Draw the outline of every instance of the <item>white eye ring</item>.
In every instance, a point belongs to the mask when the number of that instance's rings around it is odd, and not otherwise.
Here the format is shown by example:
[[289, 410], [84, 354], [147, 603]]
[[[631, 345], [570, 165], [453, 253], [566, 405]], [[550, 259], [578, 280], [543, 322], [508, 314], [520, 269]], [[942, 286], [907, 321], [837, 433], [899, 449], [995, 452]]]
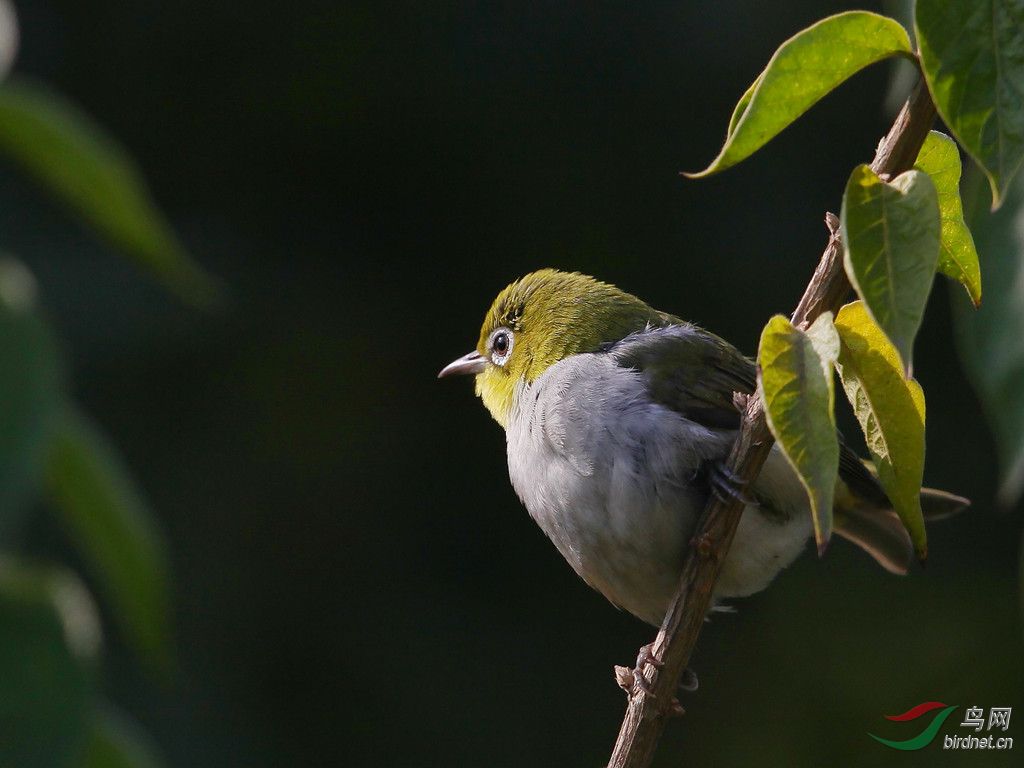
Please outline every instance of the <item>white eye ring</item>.
[[514, 335], [512, 331], [507, 328], [501, 327], [494, 331], [489, 338], [487, 346], [491, 353], [491, 361], [498, 366], [504, 366], [510, 358], [514, 345]]

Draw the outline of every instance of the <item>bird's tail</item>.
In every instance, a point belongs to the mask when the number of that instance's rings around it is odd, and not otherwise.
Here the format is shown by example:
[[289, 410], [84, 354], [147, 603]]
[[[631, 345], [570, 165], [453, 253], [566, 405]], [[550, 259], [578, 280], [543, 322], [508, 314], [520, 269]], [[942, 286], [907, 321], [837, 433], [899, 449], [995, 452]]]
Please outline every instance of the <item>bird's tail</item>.
[[[834, 529], [839, 535], [861, 547], [888, 571], [898, 574], [906, 574], [913, 560], [913, 548], [911, 540], [902, 523], [889, 504], [881, 504], [881, 500], [869, 501], [850, 492], [848, 488], [842, 487], [837, 492], [834, 514]], [[968, 499], [938, 489], [922, 488], [921, 493], [921, 505], [924, 518], [926, 523], [947, 518], [967, 508], [971, 504]]]

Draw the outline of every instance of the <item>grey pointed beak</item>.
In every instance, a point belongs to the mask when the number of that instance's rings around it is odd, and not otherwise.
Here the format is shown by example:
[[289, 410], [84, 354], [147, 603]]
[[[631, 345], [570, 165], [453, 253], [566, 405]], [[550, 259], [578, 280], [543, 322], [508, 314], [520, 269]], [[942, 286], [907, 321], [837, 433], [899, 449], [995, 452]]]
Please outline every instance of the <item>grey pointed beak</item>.
[[476, 350], [463, 356], [452, 362], [443, 368], [438, 375], [438, 378], [454, 375], [467, 375], [480, 373], [485, 369], [487, 360], [481, 355]]

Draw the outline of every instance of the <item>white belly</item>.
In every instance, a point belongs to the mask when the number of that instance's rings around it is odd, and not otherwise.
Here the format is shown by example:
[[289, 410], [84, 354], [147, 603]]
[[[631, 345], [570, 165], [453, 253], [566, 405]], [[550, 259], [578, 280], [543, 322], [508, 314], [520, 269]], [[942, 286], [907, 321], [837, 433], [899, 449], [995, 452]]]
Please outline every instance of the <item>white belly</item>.
[[[706, 485], [693, 482], [705, 463], [723, 456], [732, 442], [733, 433], [707, 429], [646, 398], [638, 373], [618, 366], [607, 354], [576, 355], [552, 366], [530, 386], [521, 381], [507, 429], [508, 457], [511, 481], [525, 507], [579, 575], [614, 603], [653, 625], [660, 623], [676, 590], [688, 542], [706, 498]], [[782, 514], [765, 515], [750, 507], [744, 514], [716, 589], [716, 597], [738, 597], [761, 590], [798, 555], [811, 531], [804, 490], [780, 454], [774, 451], [753, 490], [772, 499], [772, 507]]]

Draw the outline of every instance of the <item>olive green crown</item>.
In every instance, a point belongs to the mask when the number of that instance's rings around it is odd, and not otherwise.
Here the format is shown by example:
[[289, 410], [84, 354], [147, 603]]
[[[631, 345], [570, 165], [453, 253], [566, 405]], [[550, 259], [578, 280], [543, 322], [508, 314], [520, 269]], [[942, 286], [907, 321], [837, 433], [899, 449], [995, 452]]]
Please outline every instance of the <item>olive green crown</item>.
[[514, 348], [504, 367], [490, 365], [477, 378], [477, 391], [492, 414], [501, 423], [505, 425], [516, 385], [521, 380], [532, 382], [552, 365], [571, 355], [598, 351], [634, 332], [679, 321], [675, 318], [655, 310], [637, 297], [587, 275], [544, 269], [529, 274], [512, 283], [499, 293], [484, 320], [477, 349], [483, 356], [488, 356], [487, 341], [496, 329], [506, 327], [514, 333]]

